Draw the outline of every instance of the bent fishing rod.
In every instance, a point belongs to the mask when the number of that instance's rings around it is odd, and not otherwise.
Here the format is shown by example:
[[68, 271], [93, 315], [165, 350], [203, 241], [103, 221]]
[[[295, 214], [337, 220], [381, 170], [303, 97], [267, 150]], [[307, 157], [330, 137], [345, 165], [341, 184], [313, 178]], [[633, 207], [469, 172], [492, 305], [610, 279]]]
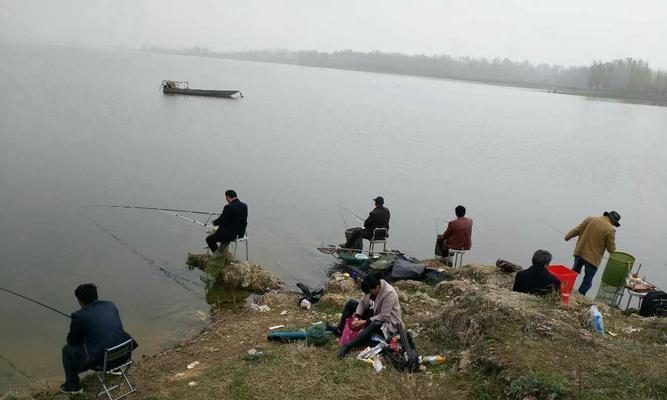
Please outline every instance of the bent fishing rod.
[[62, 315], [63, 316], [69, 319], [71, 319], [71, 317], [63, 312], [43, 303], [8, 289], [0, 287], [0, 291], [1, 290], [24, 299], [30, 301], [48, 309]]

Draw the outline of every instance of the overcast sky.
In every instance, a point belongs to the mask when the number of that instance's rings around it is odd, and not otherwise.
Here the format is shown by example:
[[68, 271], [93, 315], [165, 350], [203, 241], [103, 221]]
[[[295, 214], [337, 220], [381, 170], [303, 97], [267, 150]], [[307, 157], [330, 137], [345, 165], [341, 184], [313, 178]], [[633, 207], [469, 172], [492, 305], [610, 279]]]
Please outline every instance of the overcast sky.
[[201, 45], [217, 51], [276, 48], [330, 50], [350, 49], [481, 57], [502, 57], [567, 65], [588, 64], [593, 60], [630, 57], [647, 59], [652, 66], [667, 69], [667, 0], [327, 0], [14, 0], [0, 0], [0, 40], [86, 45], [114, 45], [129, 46], [156, 45], [174, 47]]

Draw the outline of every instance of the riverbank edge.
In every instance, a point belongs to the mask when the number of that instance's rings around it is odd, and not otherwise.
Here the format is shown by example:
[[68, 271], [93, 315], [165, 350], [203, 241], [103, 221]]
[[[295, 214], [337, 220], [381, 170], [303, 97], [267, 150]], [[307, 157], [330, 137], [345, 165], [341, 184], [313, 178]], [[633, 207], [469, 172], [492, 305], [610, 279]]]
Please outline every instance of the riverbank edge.
[[[649, 356], [667, 357], [667, 325], [664, 320], [624, 315], [619, 311], [600, 304], [606, 327], [614, 336], [601, 337], [588, 329], [585, 319], [590, 300], [575, 294], [569, 306], [562, 305], [558, 298], [543, 298], [511, 292], [512, 275], [501, 272], [493, 266], [470, 265], [457, 269], [445, 268], [455, 279], [432, 286], [414, 280], [395, 283], [401, 300], [406, 326], [416, 333], [417, 350], [423, 355], [445, 354], [446, 364], [427, 367], [419, 374], [398, 373], [389, 365], [378, 375], [370, 367], [349, 357], [341, 362], [335, 358], [335, 342], [322, 347], [310, 347], [302, 343], [283, 344], [266, 341], [269, 326], [284, 325], [290, 330], [302, 329], [318, 321], [335, 320], [346, 299], [359, 297], [358, 285], [349, 278], [333, 278], [326, 283], [327, 294], [308, 311], [297, 306], [300, 295], [287, 292], [270, 292], [261, 297], [258, 303], [269, 309], [265, 312], [236, 307], [221, 309], [212, 314], [212, 323], [198, 334], [167, 350], [138, 361], [129, 374], [140, 391], [133, 397], [147, 400], [225, 398], [234, 399], [289, 398], [299, 399], [314, 398], [367, 397], [436, 399], [445, 394], [454, 398], [568, 399], [627, 398], [633, 396], [658, 399], [667, 396], [667, 387], [661, 380], [667, 373], [667, 366], [652, 363]], [[57, 381], [40, 381], [22, 391], [5, 395], [4, 400], [67, 398], [57, 393]], [[90, 375], [82, 380], [86, 393], [73, 399], [93, 399], [97, 379]], [[252, 349], [264, 352], [263, 356], [247, 357]]]

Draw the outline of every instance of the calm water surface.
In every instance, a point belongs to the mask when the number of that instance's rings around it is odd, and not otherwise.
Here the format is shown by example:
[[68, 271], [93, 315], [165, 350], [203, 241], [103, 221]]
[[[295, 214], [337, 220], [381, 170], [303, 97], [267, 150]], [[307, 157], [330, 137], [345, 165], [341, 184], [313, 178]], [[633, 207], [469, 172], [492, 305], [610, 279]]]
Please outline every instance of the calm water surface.
[[[82, 207], [97, 204], [127, 204], [220, 211], [226, 189], [234, 188], [249, 206], [250, 256], [291, 283], [296, 279], [315, 285], [323, 279], [331, 259], [314, 251], [319, 242], [342, 242], [343, 223], [336, 207], [340, 204], [365, 216], [375, 195], [383, 195], [392, 213], [390, 246], [420, 257], [431, 256], [435, 232], [434, 217], [451, 219], [455, 205], [465, 204], [475, 222], [473, 249], [465, 261], [490, 263], [501, 257], [525, 265], [536, 248], [550, 249], [557, 263], [570, 264], [574, 243], [564, 243], [561, 234], [587, 216], [616, 208], [624, 217], [617, 233], [618, 248], [633, 254], [643, 263], [642, 274], [667, 287], [666, 261], [659, 248], [667, 241], [667, 167], [667, 108], [600, 101], [523, 89], [411, 77], [111, 50], [94, 50], [0, 44], [0, 286], [28, 294], [68, 313], [77, 308], [72, 290], [81, 282], [96, 282], [102, 298], [116, 302], [128, 331], [140, 340], [142, 353], [154, 353], [194, 333], [205, 325], [209, 307], [197, 273], [185, 270], [186, 253], [202, 250], [204, 233], [198, 226], [156, 212]], [[32, 377], [60, 376], [59, 353], [69, 326], [66, 318], [0, 292], [0, 354]], [[192, 88], [241, 89], [246, 97], [240, 100], [164, 96], [158, 91], [161, 79], [190, 80]], [[0, 389], [28, 381], [0, 358]]]

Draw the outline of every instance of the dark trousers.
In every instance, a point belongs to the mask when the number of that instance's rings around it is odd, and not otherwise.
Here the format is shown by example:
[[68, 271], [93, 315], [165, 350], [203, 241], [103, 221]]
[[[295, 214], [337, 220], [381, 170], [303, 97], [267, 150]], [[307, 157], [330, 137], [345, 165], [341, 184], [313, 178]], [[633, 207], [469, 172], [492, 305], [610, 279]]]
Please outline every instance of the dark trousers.
[[372, 237], [372, 233], [366, 231], [365, 228], [359, 227], [346, 230], [346, 234], [347, 240], [343, 248], [353, 249], [357, 249], [361, 250], [363, 248], [362, 239], [370, 240]]
[[218, 242], [222, 243], [223, 245], [227, 245], [231, 242], [223, 240], [217, 236], [216, 237], [216, 232], [212, 234], [207, 236], [206, 238], [206, 242], [208, 246], [214, 254], [218, 250], [219, 246], [218, 247]]
[[575, 256], [574, 260], [573, 271], [581, 274], [582, 267], [585, 267], [585, 272], [583, 280], [578, 290], [579, 294], [585, 295], [592, 286], [592, 282], [598, 268], [588, 262], [581, 257]]
[[65, 374], [65, 385], [71, 388], [79, 387], [80, 383], [79, 377], [79, 373], [86, 371], [93, 366], [89, 363], [85, 362], [80, 355], [75, 346], [65, 345], [62, 349], [62, 363]]
[[[381, 327], [385, 321], [373, 321], [368, 325], [349, 343], [346, 345], [347, 349], [359, 346], [367, 345], [373, 335], [378, 334], [382, 335]], [[347, 319], [353, 316], [359, 303], [357, 300], [351, 299], [346, 304], [343, 310], [341, 318], [338, 328], [341, 333], [345, 327], [345, 323]], [[372, 312], [368, 309], [361, 318], [366, 319], [372, 317]]]

